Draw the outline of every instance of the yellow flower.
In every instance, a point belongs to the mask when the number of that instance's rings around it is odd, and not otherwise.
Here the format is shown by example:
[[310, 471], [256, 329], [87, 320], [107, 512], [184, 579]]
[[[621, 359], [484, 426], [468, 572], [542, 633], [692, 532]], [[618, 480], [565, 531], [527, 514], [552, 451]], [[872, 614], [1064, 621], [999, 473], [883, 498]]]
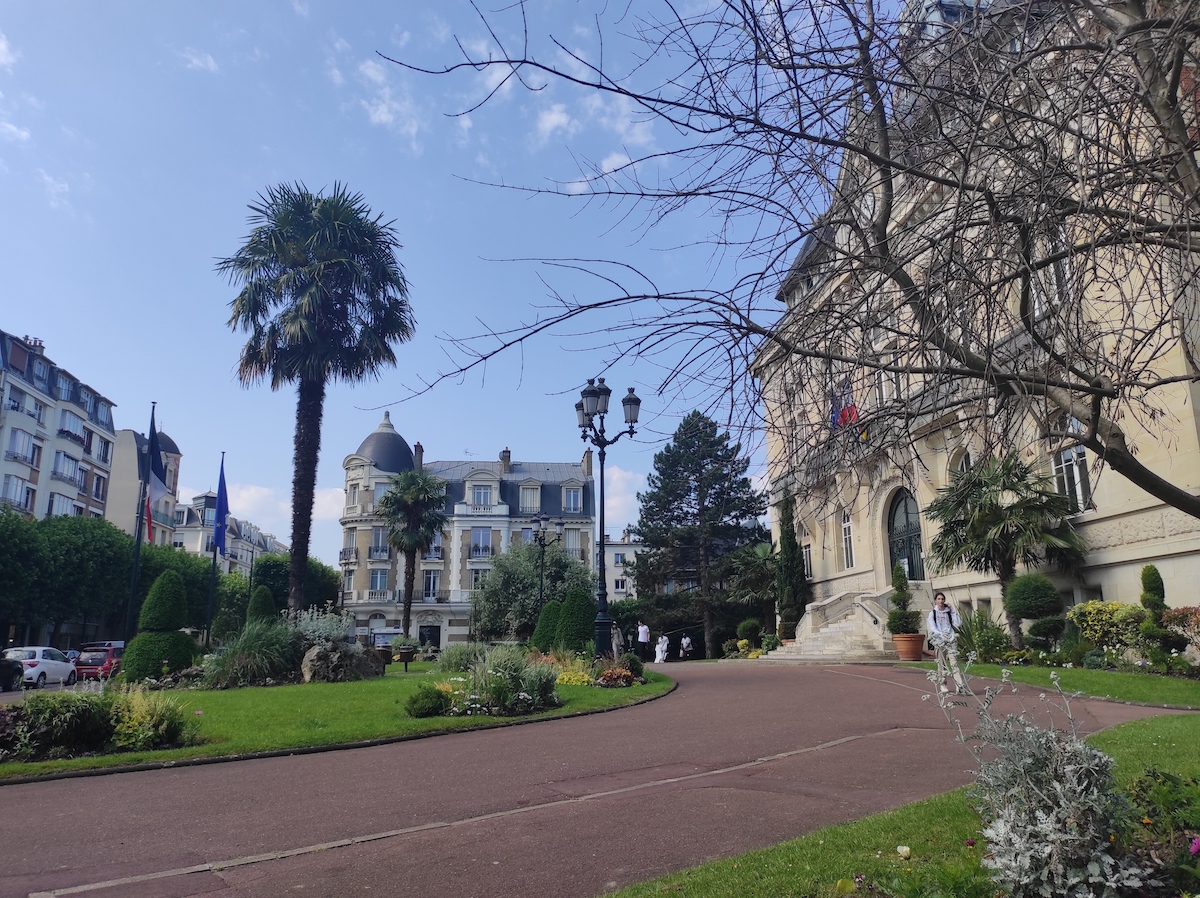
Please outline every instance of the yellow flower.
[[1142, 823], [1146, 825], [1151, 825], [1153, 821], [1151, 819], [1143, 817], [1145, 818], [1142, 819]]

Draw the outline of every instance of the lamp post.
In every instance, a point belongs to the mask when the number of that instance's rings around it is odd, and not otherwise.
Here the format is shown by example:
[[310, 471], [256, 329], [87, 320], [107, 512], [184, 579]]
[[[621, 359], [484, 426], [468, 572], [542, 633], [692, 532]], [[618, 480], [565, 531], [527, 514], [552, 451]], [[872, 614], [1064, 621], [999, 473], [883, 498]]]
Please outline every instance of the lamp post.
[[635, 434], [641, 401], [630, 387], [622, 401], [626, 430], [617, 432], [611, 439], [605, 436], [605, 417], [608, 411], [611, 389], [605, 385], [604, 377], [594, 380], [588, 379], [588, 384], [581, 392], [581, 401], [576, 403], [577, 421], [583, 440], [597, 447], [599, 460], [598, 527], [600, 549], [597, 594], [597, 614], [595, 622], [595, 649], [597, 656], [610, 655], [612, 619], [609, 614], [604, 554], [605, 536], [604, 477], [606, 448], [619, 440], [622, 436]]
[[538, 606], [539, 614], [544, 605], [544, 560], [546, 547], [560, 541], [564, 528], [564, 522], [560, 519], [554, 521], [555, 535], [552, 539], [545, 527], [551, 522], [547, 516], [533, 516], [531, 523], [533, 533], [532, 537], [535, 543], [540, 547], [539, 560], [539, 602]]

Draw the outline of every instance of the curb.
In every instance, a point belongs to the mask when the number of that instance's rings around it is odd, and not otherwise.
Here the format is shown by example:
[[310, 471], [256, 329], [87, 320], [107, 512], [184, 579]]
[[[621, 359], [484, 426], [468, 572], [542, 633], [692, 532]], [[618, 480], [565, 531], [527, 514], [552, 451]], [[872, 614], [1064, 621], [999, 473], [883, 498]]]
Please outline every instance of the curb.
[[445, 729], [353, 742], [242, 753], [238, 754], [111, 766], [14, 777], [0, 779], [0, 787], [41, 782], [217, 764], [251, 760], [315, 754], [375, 747], [434, 737], [458, 735], [620, 711], [658, 700], [672, 694], [678, 687], [678, 681], [672, 681], [670, 688], [659, 694], [646, 697], [625, 705], [562, 713], [491, 723], [463, 729]]

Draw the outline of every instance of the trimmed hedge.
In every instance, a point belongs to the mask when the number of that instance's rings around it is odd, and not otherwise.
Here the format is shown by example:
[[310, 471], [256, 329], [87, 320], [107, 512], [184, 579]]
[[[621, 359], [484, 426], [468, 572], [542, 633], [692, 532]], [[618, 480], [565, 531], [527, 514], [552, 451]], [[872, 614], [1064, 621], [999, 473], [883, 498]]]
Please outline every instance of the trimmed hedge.
[[168, 672], [178, 671], [191, 666], [199, 654], [199, 646], [191, 636], [179, 630], [167, 632], [148, 631], [140, 633], [131, 641], [123, 657], [122, 672], [129, 681], [138, 681], [149, 678], [159, 679], [163, 674], [164, 662]]
[[180, 574], [174, 570], [167, 570], [162, 573], [153, 584], [145, 601], [142, 606], [139, 617], [139, 631], [167, 631], [180, 630], [186, 625], [187, 613], [187, 601], [185, 585]]
[[1058, 615], [1063, 612], [1063, 601], [1058, 589], [1050, 579], [1042, 574], [1034, 572], [1019, 576], [1009, 583], [1004, 596], [1004, 608], [1009, 614], [1024, 620], [1033, 620]]
[[559, 613], [559, 617], [556, 627], [554, 644], [570, 651], [582, 651], [595, 637], [595, 620], [597, 612], [595, 603], [587, 593], [579, 589], [570, 592]]
[[562, 603], [556, 600], [549, 600], [542, 608], [530, 641], [533, 646], [543, 653], [547, 653], [554, 647], [558, 622], [562, 608]]
[[273, 620], [278, 618], [278, 613], [273, 596], [269, 588], [263, 584], [254, 589], [247, 608], [247, 621], [262, 620]]

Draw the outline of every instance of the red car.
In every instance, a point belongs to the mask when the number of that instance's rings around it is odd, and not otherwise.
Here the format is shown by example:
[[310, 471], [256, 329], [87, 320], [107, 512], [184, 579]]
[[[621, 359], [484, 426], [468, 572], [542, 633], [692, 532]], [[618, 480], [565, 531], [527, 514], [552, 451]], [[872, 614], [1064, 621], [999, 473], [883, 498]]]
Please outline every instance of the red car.
[[99, 679], [108, 679], [116, 675], [120, 670], [124, 647], [111, 645], [110, 646], [90, 647], [86, 646], [81, 648], [80, 655], [76, 662], [76, 671], [80, 679], [94, 678]]

